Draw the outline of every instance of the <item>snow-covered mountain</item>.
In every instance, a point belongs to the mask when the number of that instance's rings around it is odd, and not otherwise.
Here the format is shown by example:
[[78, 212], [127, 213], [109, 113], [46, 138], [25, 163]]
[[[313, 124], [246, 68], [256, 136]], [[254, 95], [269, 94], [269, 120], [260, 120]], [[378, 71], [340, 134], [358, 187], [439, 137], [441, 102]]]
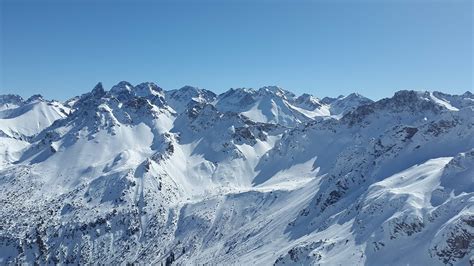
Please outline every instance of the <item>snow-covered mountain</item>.
[[52, 124], [56, 120], [66, 117], [70, 112], [70, 108], [57, 101], [50, 101], [46, 100], [40, 95], [35, 95], [26, 100], [17, 95], [0, 95], [0, 166], [7, 162], [12, 162], [16, 160], [20, 150], [30, 145], [31, 138]]
[[303, 94], [297, 98], [294, 94], [276, 86], [267, 86], [257, 90], [242, 88], [244, 89], [232, 89], [218, 96], [215, 106], [222, 111], [227, 111], [239, 113], [257, 122], [279, 124], [285, 126], [293, 127], [298, 124], [314, 120], [319, 117], [326, 118], [338, 118], [361, 105], [367, 104], [373, 101], [357, 94], [351, 94], [345, 97], [341, 96], [336, 99], [327, 98], [320, 100], [314, 96], [307, 94]]
[[200, 103], [210, 103], [214, 101], [217, 95], [210, 91], [206, 90], [197, 88], [190, 86], [185, 86], [180, 89], [176, 90], [166, 91], [166, 100], [169, 105], [177, 112], [181, 113], [187, 108], [189, 104]]
[[57, 263], [232, 264], [415, 265], [474, 264], [474, 95], [470, 92], [460, 95], [451, 95], [439, 92], [398, 91], [393, 97], [374, 102], [358, 94], [323, 99], [307, 94], [299, 96], [278, 87], [266, 87], [259, 89], [232, 89], [219, 95], [207, 90], [188, 86], [169, 92], [152, 83], [132, 84], [122, 81], [107, 92], [99, 82], [92, 91], [62, 103], [36, 96], [24, 101], [21, 97], [12, 95], [0, 96], [0, 222], [0, 263], [52, 264]]
[[52, 124], [54, 121], [67, 116], [71, 109], [56, 101], [45, 101], [41, 95], [35, 95], [24, 101], [20, 96], [14, 95], [2, 95], [0, 98], [0, 134], [19, 139], [23, 139], [33, 136]]

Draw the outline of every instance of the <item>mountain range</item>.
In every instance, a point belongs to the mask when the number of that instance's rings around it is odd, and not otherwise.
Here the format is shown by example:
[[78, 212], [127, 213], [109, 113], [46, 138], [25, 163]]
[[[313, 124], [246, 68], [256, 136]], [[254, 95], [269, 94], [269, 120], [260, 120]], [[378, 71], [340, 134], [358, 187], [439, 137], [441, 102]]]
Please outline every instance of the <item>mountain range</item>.
[[238, 88], [218, 94], [208, 90], [187, 86], [177, 90], [165, 90], [150, 82], [134, 85], [123, 81], [106, 91], [100, 82], [89, 92], [62, 102], [35, 95], [26, 100], [17, 95], [0, 95], [0, 245], [0, 264], [124, 264], [128, 263], [176, 265], [200, 264], [319, 265], [474, 265], [474, 94], [467, 92], [461, 95], [423, 91], [398, 91], [392, 97], [374, 101], [356, 93], [345, 96], [320, 98], [307, 94], [298, 96], [280, 87], [270, 86], [258, 89]]

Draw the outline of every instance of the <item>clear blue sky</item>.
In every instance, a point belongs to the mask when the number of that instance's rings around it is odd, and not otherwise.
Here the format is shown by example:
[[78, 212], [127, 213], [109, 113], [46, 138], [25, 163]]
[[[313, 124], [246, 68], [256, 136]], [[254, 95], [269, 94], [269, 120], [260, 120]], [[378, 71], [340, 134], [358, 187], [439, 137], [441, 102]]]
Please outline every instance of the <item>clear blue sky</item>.
[[424, 0], [284, 1], [114, 1], [108, 0], [86, 1], [64, 0], [50, 1], [0, 0], [1, 16], [0, 93], [16, 93], [25, 97], [38, 92], [49, 98], [64, 99], [89, 91], [100, 80], [107, 88], [124, 79], [134, 84], [144, 81], [152, 81], [168, 90], [190, 85], [222, 92], [232, 87], [260, 87], [266, 85], [278, 85], [299, 94], [305, 92], [320, 96], [335, 96], [355, 91], [375, 99], [390, 96], [398, 89], [440, 90], [450, 93], [461, 93], [473, 89], [473, 5], [471, 0], [437, 1]]

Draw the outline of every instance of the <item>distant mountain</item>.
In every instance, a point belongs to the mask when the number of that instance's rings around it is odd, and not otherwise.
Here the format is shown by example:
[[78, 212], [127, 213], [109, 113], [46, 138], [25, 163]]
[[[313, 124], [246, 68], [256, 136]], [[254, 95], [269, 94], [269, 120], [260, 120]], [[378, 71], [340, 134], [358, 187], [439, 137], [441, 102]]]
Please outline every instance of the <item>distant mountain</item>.
[[168, 91], [166, 93], [166, 100], [169, 105], [175, 110], [180, 113], [186, 109], [190, 103], [194, 104], [195, 103], [212, 103], [216, 98], [216, 94], [210, 91], [189, 86], [186, 86], [180, 89]]
[[106, 91], [100, 82], [91, 91], [62, 103], [35, 96], [27, 100], [15, 95], [0, 95], [0, 264], [123, 264], [130, 263], [176, 265], [188, 264], [335, 265], [467, 265], [474, 262], [474, 96], [470, 91], [456, 96], [439, 92], [399, 91], [393, 96], [375, 102], [358, 94], [321, 99], [307, 93], [299, 96], [275, 86], [258, 89], [232, 89], [219, 95], [207, 90], [188, 86], [169, 92], [150, 82], [133, 85], [124, 81]]
[[308, 122], [318, 117], [325, 118], [338, 118], [359, 106], [364, 104], [371, 103], [372, 101], [358, 94], [352, 94], [346, 97], [342, 97], [329, 101], [322, 101], [312, 95], [306, 94], [297, 97], [292, 93], [278, 87], [264, 87], [258, 90], [248, 89], [232, 89], [218, 96], [216, 106], [219, 110], [240, 113], [257, 122], [278, 124], [292, 127], [303, 122]]
[[41, 95], [35, 95], [24, 101], [20, 96], [14, 95], [2, 95], [0, 98], [0, 134], [15, 138], [26, 138], [36, 134], [52, 124], [56, 120], [67, 116], [70, 110], [65, 106], [59, 102], [55, 101], [45, 101]]

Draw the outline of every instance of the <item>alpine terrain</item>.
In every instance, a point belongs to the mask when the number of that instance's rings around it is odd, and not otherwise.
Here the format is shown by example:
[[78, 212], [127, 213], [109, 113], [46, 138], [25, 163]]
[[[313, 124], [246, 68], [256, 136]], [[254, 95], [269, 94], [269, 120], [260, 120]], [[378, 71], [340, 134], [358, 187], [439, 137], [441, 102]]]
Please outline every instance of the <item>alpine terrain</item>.
[[218, 95], [208, 90], [187, 86], [177, 90], [165, 90], [153, 83], [132, 84], [121, 82], [106, 91], [100, 82], [89, 92], [64, 102], [48, 100], [37, 94], [26, 100], [16, 95], [0, 95], [0, 264], [120, 264], [130, 263], [176, 265], [215, 264], [224, 265], [474, 265], [474, 94], [452, 95], [440, 92], [400, 91], [390, 97], [375, 102], [356, 93], [335, 98], [318, 98], [310, 94], [296, 95], [275, 85], [258, 89], [237, 88]]

